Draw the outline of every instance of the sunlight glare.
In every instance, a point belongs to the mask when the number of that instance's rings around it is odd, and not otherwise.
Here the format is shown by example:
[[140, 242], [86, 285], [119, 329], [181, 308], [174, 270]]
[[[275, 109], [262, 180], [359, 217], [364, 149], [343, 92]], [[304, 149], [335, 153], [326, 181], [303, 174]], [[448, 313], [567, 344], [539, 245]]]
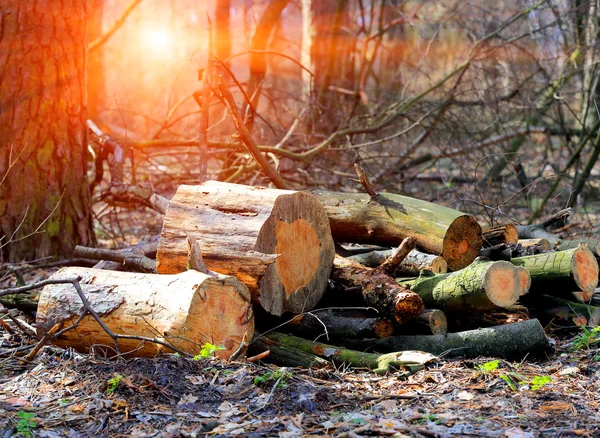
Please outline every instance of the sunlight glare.
[[170, 30], [164, 27], [147, 27], [141, 31], [141, 39], [142, 45], [146, 47], [147, 51], [152, 54], [153, 58], [165, 58], [171, 56], [173, 52], [175, 40], [173, 35]]

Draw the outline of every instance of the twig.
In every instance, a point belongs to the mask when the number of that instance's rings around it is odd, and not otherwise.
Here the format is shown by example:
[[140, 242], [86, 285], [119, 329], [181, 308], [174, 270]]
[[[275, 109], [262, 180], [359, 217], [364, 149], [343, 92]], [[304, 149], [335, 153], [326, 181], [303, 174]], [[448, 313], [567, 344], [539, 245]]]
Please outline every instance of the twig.
[[88, 53], [90, 53], [97, 49], [109, 39], [123, 24], [128, 16], [130, 15], [137, 5], [138, 5], [144, 0], [132, 0], [121, 14], [115, 21], [111, 28], [105, 33], [93, 41], [88, 44]]
[[376, 198], [379, 194], [375, 189], [369, 180], [365, 172], [359, 164], [355, 162], [354, 166], [360, 182], [363, 187], [370, 197], [372, 199]]
[[394, 273], [401, 263], [416, 246], [417, 241], [414, 236], [410, 236], [405, 238], [394, 252], [381, 265], [379, 269], [383, 269], [389, 276], [394, 276]]
[[122, 263], [124, 266], [138, 270], [142, 272], [156, 273], [156, 262], [143, 254], [139, 254], [131, 253], [127, 254], [114, 250], [98, 248], [91, 248], [77, 245], [74, 251], [74, 256], [96, 260], [104, 260]]
[[250, 133], [246, 127], [238, 110], [232, 95], [228, 88], [222, 82], [219, 77], [217, 87], [219, 95], [225, 104], [233, 120], [238, 132], [238, 138], [253, 156], [260, 166], [277, 188], [282, 189], [290, 189], [288, 184], [269, 164], [258, 148]]

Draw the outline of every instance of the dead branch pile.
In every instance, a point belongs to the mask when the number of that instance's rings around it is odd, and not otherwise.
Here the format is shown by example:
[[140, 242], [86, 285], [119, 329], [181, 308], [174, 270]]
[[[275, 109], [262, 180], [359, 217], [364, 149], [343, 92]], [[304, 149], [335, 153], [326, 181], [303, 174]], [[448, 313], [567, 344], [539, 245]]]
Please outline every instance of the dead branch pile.
[[[370, 368], [382, 374], [396, 368], [410, 374], [441, 355], [517, 357], [543, 355], [550, 347], [544, 330], [556, 326], [596, 326], [600, 321], [600, 309], [588, 304], [598, 284], [597, 241], [571, 243], [559, 240], [540, 226], [525, 228], [509, 224], [483, 230], [474, 217], [446, 207], [398, 195], [377, 193], [362, 176], [368, 195], [317, 191], [311, 193], [243, 186], [212, 181], [196, 186], [181, 186], [167, 207], [161, 237], [127, 250], [112, 251], [77, 248], [76, 257], [104, 260], [92, 268], [64, 268], [45, 282], [40, 294], [28, 295], [29, 306], [37, 306], [36, 334], [40, 345], [48, 342], [85, 351], [102, 349], [109, 354], [152, 356], [164, 351], [196, 356], [209, 343], [220, 358], [236, 358], [248, 351], [286, 365], [323, 366], [328, 361]], [[10, 303], [9, 299], [36, 286], [0, 291], [0, 303]]]

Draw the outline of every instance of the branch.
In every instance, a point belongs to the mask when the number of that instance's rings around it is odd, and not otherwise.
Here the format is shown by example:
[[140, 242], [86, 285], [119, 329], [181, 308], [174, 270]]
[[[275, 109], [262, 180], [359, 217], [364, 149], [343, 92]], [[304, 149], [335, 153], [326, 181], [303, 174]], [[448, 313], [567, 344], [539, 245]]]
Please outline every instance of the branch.
[[91, 53], [97, 49], [107, 41], [118, 30], [119, 30], [124, 23], [126, 19], [133, 11], [143, 0], [131, 0], [122, 13], [115, 21], [112, 26], [107, 32], [88, 44], [88, 53]]

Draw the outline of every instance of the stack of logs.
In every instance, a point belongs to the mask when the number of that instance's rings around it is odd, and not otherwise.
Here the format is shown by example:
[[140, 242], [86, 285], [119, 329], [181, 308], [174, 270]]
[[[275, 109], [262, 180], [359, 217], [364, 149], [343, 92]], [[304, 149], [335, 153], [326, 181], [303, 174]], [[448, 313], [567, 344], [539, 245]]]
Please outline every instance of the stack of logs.
[[[272, 358], [288, 365], [320, 364], [323, 357], [382, 369], [381, 356], [354, 351], [392, 352], [418, 350], [435, 354], [512, 357], [546, 353], [548, 342], [540, 321], [547, 327], [593, 325], [600, 323], [600, 310], [588, 304], [598, 282], [598, 242], [569, 243], [544, 230], [548, 223], [521, 228], [511, 224], [484, 230], [472, 216], [439, 205], [399, 195], [374, 193], [302, 192], [243, 186], [212, 181], [196, 186], [180, 186], [167, 209], [160, 238], [143, 253], [140, 249], [117, 252], [122, 263], [102, 262], [101, 267], [113, 269], [65, 268], [55, 274], [54, 279], [78, 277], [91, 305], [114, 333], [160, 338], [179, 351], [196, 354], [206, 342], [224, 348], [216, 354], [225, 359], [249, 347], [252, 353], [268, 349]], [[70, 284], [53, 284], [42, 289], [37, 316], [37, 330], [48, 331], [80, 319], [78, 327], [65, 333], [53, 342], [83, 350], [113, 341], [89, 314], [81, 319], [82, 304]], [[118, 350], [134, 355], [152, 355], [169, 349], [157, 344], [121, 339]], [[79, 248], [77, 256], [101, 258], [91, 249]], [[114, 271], [127, 266], [137, 267], [138, 273]], [[318, 339], [344, 347], [315, 343]], [[401, 357], [394, 353], [393, 364]], [[156, 262], [149, 257], [156, 251]]]

